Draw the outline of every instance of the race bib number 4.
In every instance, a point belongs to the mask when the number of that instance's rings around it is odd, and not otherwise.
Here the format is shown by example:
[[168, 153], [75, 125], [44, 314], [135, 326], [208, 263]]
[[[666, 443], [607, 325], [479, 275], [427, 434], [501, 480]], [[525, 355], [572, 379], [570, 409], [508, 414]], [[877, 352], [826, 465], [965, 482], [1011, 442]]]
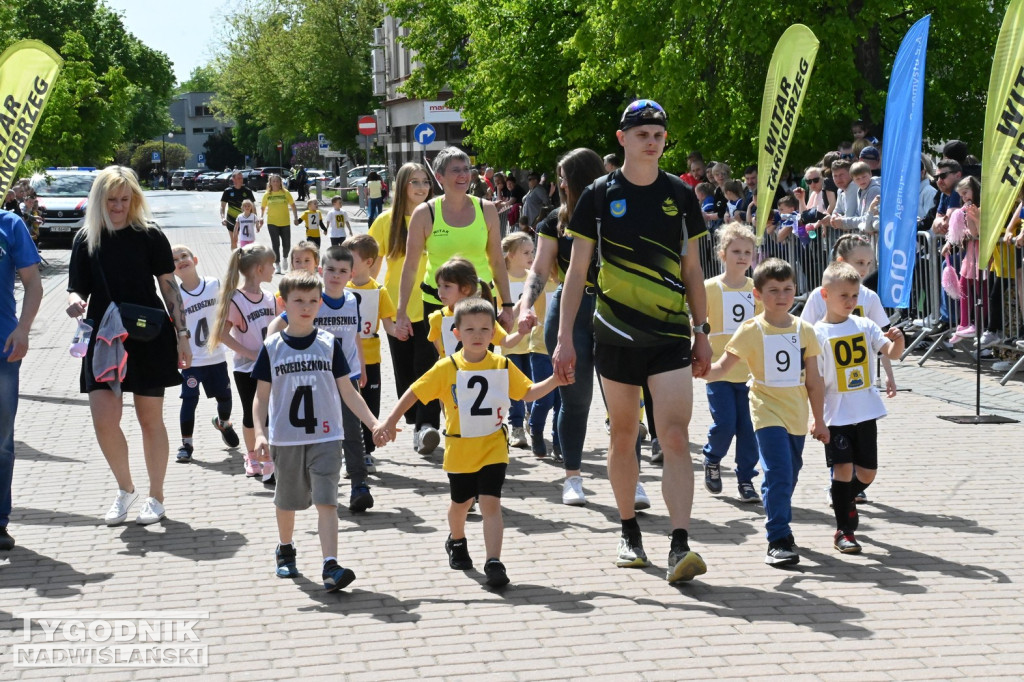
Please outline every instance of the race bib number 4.
[[772, 387], [795, 387], [803, 384], [801, 373], [801, 349], [799, 343], [799, 335], [795, 333], [764, 335], [764, 351], [765, 385]]
[[507, 368], [495, 370], [458, 370], [456, 376], [456, 396], [460, 425], [460, 436], [465, 437], [480, 437], [490, 435], [501, 429], [505, 422], [510, 405], [508, 393], [509, 384]]
[[862, 332], [854, 335], [829, 339], [830, 344], [836, 370], [836, 384], [839, 392], [853, 392], [869, 388], [869, 356], [866, 338]]

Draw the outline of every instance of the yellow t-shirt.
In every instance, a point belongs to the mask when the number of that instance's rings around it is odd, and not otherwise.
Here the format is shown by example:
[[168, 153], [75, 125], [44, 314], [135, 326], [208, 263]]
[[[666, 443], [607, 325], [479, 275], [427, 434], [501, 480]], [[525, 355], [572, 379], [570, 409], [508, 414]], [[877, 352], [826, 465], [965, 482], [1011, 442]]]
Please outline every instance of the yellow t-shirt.
[[[508, 443], [504, 425], [507, 415], [502, 407], [494, 408], [487, 395], [490, 382], [482, 375], [473, 376], [473, 372], [493, 370], [507, 370], [508, 396], [490, 396], [499, 399], [522, 400], [533, 385], [517, 367], [504, 358], [489, 352], [480, 363], [468, 363], [460, 350], [453, 356], [442, 358], [413, 384], [411, 389], [420, 401], [425, 403], [439, 398], [445, 409], [445, 444], [443, 470], [453, 473], [473, 473], [488, 465], [508, 462]], [[488, 435], [473, 437], [461, 437], [460, 402], [462, 410], [477, 415], [476, 419], [484, 420], [484, 425], [497, 429]], [[464, 372], [462, 385], [467, 388], [460, 390], [458, 375]]]
[[790, 315], [790, 326], [786, 328], [775, 327], [765, 322], [763, 313], [743, 323], [726, 345], [726, 350], [746, 363], [753, 379], [750, 394], [754, 430], [780, 425], [793, 435], [806, 435], [808, 430], [808, 401], [805, 383], [805, 366], [810, 359], [822, 353], [812, 325]]
[[[462, 345], [455, 337], [452, 331], [454, 327], [454, 315], [451, 309], [446, 306], [440, 310], [431, 313], [428, 318], [429, 327], [428, 340], [434, 343], [441, 357], [453, 355], [461, 349]], [[497, 347], [506, 336], [504, 329], [496, 322], [491, 343]]]
[[290, 192], [283, 190], [276, 191], [267, 191], [263, 196], [261, 202], [261, 207], [266, 210], [266, 224], [281, 227], [290, 225], [289, 216], [289, 211], [290, 207], [294, 206], [294, 200]]
[[[380, 253], [385, 256], [384, 271], [384, 285], [396, 307], [399, 299], [401, 275], [405, 260], [405, 256], [391, 257], [386, 255], [390, 239], [391, 221], [391, 210], [387, 210], [375, 219], [368, 232], [377, 242]], [[407, 308], [407, 313], [411, 322], [418, 322], [424, 319], [423, 303], [418, 284], [423, 281], [425, 274], [427, 261], [426, 252], [421, 257], [413, 282], [410, 299]], [[405, 228], [408, 229], [409, 218], [405, 217]]]
[[368, 282], [362, 285], [356, 285], [350, 280], [346, 287], [352, 289], [359, 300], [360, 319], [362, 324], [359, 333], [366, 365], [381, 363], [381, 343], [378, 333], [380, 320], [394, 317], [396, 313], [396, 308], [387, 290], [371, 277]]
[[313, 211], [305, 210], [299, 217], [305, 227], [307, 238], [319, 238], [322, 231], [326, 231], [323, 213], [319, 210]]
[[[753, 281], [748, 277], [744, 286], [738, 289], [728, 287], [723, 280], [724, 274], [705, 280], [705, 285], [708, 315], [708, 321], [711, 327], [709, 338], [713, 353], [712, 362], [717, 361], [725, 351], [726, 345], [740, 325], [763, 311], [763, 306], [760, 301], [756, 301], [753, 295]], [[749, 378], [749, 370], [740, 362], [721, 380], [733, 383], [746, 383]]]

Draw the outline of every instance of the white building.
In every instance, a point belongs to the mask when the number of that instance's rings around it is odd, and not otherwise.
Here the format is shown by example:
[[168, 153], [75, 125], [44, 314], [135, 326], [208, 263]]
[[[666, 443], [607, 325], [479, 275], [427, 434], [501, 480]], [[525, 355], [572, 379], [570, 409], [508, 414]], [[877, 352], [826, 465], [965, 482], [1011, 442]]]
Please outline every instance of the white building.
[[209, 136], [234, 127], [234, 122], [217, 120], [209, 106], [216, 92], [189, 92], [173, 96], [170, 106], [170, 113], [173, 123], [174, 138], [167, 140], [186, 146], [191, 153], [186, 168], [200, 168], [198, 161], [200, 155], [206, 152], [204, 144]]
[[[429, 159], [445, 147], [451, 145], [463, 146], [463, 140], [466, 134], [460, 112], [447, 107], [445, 103], [452, 93], [443, 90], [433, 100], [411, 99], [397, 91], [408, 78], [412, 70], [419, 67], [414, 54], [399, 42], [399, 38], [407, 34], [396, 17], [386, 16], [382, 27], [374, 30], [375, 46], [372, 53], [373, 94], [382, 98], [383, 109], [375, 111], [378, 123], [379, 143], [385, 147], [388, 165], [393, 173], [403, 164], [410, 161], [423, 162], [425, 153]], [[436, 139], [426, 147], [415, 141], [413, 131], [420, 123], [428, 123], [436, 129]]]

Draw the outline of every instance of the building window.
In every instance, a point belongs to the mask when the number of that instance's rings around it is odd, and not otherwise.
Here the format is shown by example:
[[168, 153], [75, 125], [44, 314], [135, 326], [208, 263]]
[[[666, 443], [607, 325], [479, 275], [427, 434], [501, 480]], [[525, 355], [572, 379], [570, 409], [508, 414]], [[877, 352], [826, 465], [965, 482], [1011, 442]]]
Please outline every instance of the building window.
[[210, 108], [206, 105], [198, 105], [194, 107], [194, 117], [212, 116], [213, 114]]
[[216, 128], [210, 127], [205, 128], [203, 127], [196, 127], [192, 129], [192, 134], [198, 135], [207, 134], [213, 134], [216, 132]]

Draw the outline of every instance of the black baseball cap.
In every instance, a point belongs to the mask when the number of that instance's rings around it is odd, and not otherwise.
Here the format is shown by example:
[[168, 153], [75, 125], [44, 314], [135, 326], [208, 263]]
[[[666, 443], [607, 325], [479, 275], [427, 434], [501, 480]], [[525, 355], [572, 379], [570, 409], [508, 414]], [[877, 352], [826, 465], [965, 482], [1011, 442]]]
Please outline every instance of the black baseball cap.
[[631, 103], [624, 111], [620, 121], [619, 130], [626, 130], [633, 127], [645, 125], [659, 125], [663, 127], [667, 127], [667, 115], [664, 109], [656, 101], [649, 99], [640, 99]]
[[876, 161], [880, 160], [880, 156], [879, 152], [877, 148], [873, 146], [867, 146], [861, 150], [859, 157], [862, 159], [874, 160]]

